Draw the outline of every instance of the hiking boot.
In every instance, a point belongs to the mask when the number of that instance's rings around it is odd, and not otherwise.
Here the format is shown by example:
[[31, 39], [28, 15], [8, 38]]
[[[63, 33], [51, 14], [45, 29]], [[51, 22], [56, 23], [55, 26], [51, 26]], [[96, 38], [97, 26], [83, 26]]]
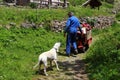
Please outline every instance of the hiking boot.
[[69, 57], [70, 57], [70, 54], [65, 54]]
[[71, 54], [72, 57], [76, 57], [76, 55], [75, 54]]
[[76, 48], [74, 54], [77, 55], [78, 54], [78, 50]]

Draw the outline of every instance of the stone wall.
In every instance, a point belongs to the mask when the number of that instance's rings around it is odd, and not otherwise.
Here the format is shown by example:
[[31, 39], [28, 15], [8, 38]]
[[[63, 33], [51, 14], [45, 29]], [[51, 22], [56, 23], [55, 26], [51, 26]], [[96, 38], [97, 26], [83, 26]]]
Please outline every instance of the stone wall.
[[95, 23], [94, 27], [99, 29], [103, 29], [107, 27], [110, 27], [115, 21], [114, 17], [110, 17], [102, 16], [101, 17], [97, 17], [95, 18], [97, 22]]
[[[102, 29], [107, 28], [105, 27], [110, 27], [115, 21], [114, 17], [104, 16], [101, 16], [97, 17], [88, 17], [80, 18], [81, 24], [83, 21], [87, 21], [93, 28]], [[51, 30], [55, 32], [62, 32], [65, 26], [66, 21], [60, 21], [56, 20], [51, 22], [52, 26], [51, 24]], [[88, 21], [88, 19], [89, 19], [89, 20]]]
[[[88, 22], [91, 26], [92, 28], [103, 29], [107, 27], [109, 27], [115, 22], [115, 18], [110, 16], [99, 16], [97, 17], [86, 17], [80, 18], [80, 22], [82, 23], [84, 21]], [[61, 21], [57, 20], [55, 20], [48, 23], [51, 25], [48, 26], [49, 28], [50, 29], [54, 32], [63, 32], [66, 22], [66, 20]], [[31, 23], [27, 21], [22, 23], [21, 23], [20, 27], [27, 28], [40, 28], [45, 26], [47, 24], [43, 22], [41, 23], [36, 25], [35, 23]], [[13, 26], [16, 26], [16, 24], [11, 22], [11, 23], [5, 26], [5, 27], [9, 29], [10, 28]]]
[[62, 21], [54, 20], [56, 21], [52, 21], [51, 24], [51, 30], [55, 32], [62, 32], [65, 26], [66, 22], [67, 21]]
[[102, 29], [103, 29], [110, 26], [115, 22], [115, 18], [111, 16], [100, 16], [96, 17], [88, 17], [79, 19], [81, 20], [81, 22], [85, 21], [89, 23], [93, 28]]

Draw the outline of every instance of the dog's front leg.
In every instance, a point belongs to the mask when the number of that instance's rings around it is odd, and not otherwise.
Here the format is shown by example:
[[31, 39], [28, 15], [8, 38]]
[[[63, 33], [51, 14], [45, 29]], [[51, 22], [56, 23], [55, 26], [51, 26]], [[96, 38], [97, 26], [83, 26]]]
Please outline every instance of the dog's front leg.
[[59, 71], [59, 66], [58, 68], [57, 60], [53, 60], [56, 65], [57, 70]]

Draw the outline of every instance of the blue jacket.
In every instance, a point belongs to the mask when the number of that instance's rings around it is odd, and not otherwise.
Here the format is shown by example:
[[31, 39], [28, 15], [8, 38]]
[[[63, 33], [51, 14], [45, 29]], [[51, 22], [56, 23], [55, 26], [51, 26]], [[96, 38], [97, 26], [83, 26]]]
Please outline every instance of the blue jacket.
[[79, 19], [77, 17], [73, 16], [72, 16], [70, 17], [69, 17], [66, 23], [66, 28], [65, 26], [64, 32], [71, 33], [76, 33], [77, 32], [77, 28], [80, 27], [81, 29]]

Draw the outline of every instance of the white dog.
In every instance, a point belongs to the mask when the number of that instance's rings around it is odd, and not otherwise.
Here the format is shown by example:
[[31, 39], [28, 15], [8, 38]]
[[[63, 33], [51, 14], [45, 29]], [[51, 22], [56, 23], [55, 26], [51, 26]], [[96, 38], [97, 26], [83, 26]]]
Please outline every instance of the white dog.
[[59, 52], [59, 48], [61, 44], [62, 43], [59, 42], [55, 43], [52, 49], [46, 52], [44, 52], [39, 55], [38, 62], [33, 68], [37, 67], [39, 64], [39, 70], [40, 72], [41, 62], [43, 62], [44, 66], [44, 72], [47, 77], [48, 75], [46, 72], [47, 64], [47, 60], [50, 60], [50, 66], [52, 66], [52, 62], [53, 60], [56, 65], [58, 71], [59, 70], [57, 62], [57, 52]]

